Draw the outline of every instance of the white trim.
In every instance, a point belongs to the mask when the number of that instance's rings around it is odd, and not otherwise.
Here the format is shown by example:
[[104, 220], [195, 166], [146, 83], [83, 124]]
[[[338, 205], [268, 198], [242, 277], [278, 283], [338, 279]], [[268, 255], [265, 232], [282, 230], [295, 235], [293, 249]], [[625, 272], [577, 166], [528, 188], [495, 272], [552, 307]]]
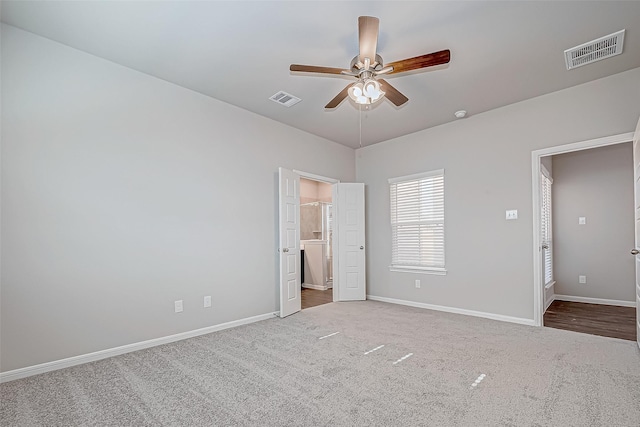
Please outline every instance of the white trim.
[[554, 286], [556, 282], [555, 280], [550, 282], [544, 287], [544, 297], [545, 299], [543, 315], [544, 315], [549, 307], [555, 300], [555, 295], [554, 290], [551, 290], [551, 295], [547, 297], [547, 291], [554, 287]]
[[553, 183], [553, 179], [550, 172], [547, 169], [543, 164], [540, 165], [541, 169], [541, 173], [552, 183]]
[[541, 157], [579, 151], [587, 149], [600, 147], [622, 143], [631, 142], [633, 139], [634, 132], [626, 133], [604, 137], [573, 143], [532, 151], [540, 157]]
[[555, 300], [555, 294], [553, 294], [545, 303], [544, 312], [546, 312], [549, 307]]
[[532, 154], [532, 199], [533, 221], [533, 272], [534, 310], [533, 310], [535, 326], [543, 326], [545, 291], [544, 286], [540, 286], [544, 280], [542, 273], [541, 248], [541, 220], [540, 191], [541, 193], [539, 174], [540, 176], [541, 159], [542, 155], [535, 151]]
[[607, 305], [627, 307], [636, 307], [636, 302], [632, 301], [628, 301], [607, 299], [584, 297], [571, 296], [563, 295], [559, 295], [554, 295], [555, 300], [586, 303], [594, 304]]
[[439, 170], [434, 170], [426, 172], [420, 173], [404, 176], [393, 178], [389, 178], [388, 181], [389, 184], [407, 181], [416, 180], [423, 178], [434, 176], [444, 175], [445, 169], [437, 169]]
[[370, 300], [402, 305], [426, 309], [451, 313], [472, 316], [513, 323], [531, 326], [534, 326], [534, 321], [530, 319], [508, 316], [497, 314], [464, 309], [459, 308], [435, 305], [391, 298], [367, 295], [367, 299]]
[[336, 179], [322, 176], [309, 173], [293, 169], [293, 172], [299, 175], [300, 177], [312, 180], [319, 181], [331, 184], [339, 183], [341, 181]]
[[[335, 214], [337, 207], [337, 196], [335, 184], [342, 182], [338, 179], [327, 177], [306, 172], [295, 169], [293, 169], [293, 172], [300, 176], [299, 177], [326, 183], [332, 185], [332, 197], [331, 201]], [[332, 251], [332, 271], [337, 273], [339, 267], [337, 259], [333, 255], [338, 247], [339, 243], [335, 237], [337, 228], [340, 225], [334, 215], [334, 220], [333, 227], [334, 237]], [[338, 289], [333, 292], [333, 301], [339, 301]], [[300, 219], [300, 210], [298, 208], [297, 218], [299, 222]], [[305, 284], [298, 283], [301, 287]], [[331, 287], [333, 289], [333, 281]]]
[[540, 181], [539, 176], [541, 172], [541, 157], [560, 154], [628, 142], [633, 140], [633, 132], [599, 138], [532, 151], [532, 199], [533, 221], [533, 279], [534, 305], [533, 309], [534, 313], [534, 325], [538, 326], [542, 326], [544, 311], [544, 286], [541, 286], [542, 280], [542, 266], [540, 258], [540, 252], [541, 248], [540, 237], [541, 232], [540, 223]]
[[392, 265], [388, 267], [390, 272], [395, 272], [416, 273], [421, 274], [442, 275], [446, 275], [448, 271], [444, 268], [430, 267], [422, 267], [400, 266], [396, 266]]
[[317, 290], [324, 291], [329, 289], [328, 286], [319, 285], [313, 284], [309, 284], [303, 283], [302, 286], [303, 288]]
[[260, 321], [266, 320], [278, 316], [279, 312], [272, 312], [207, 327], [172, 335], [139, 342], [117, 347], [40, 364], [26, 367], [4, 372], [0, 372], [0, 383], [7, 382], [31, 376], [78, 365], [148, 348], [170, 343], [214, 332]]

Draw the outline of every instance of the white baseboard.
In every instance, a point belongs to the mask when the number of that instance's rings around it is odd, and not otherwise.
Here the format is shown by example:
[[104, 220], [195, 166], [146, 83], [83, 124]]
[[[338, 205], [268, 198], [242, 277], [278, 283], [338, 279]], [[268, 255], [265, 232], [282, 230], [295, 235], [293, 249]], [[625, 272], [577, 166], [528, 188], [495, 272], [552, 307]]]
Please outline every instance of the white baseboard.
[[385, 302], [402, 305], [439, 311], [485, 318], [495, 320], [532, 326], [536, 326], [533, 319], [521, 318], [490, 313], [457, 308], [410, 301], [370, 295], [367, 295], [367, 299], [377, 301]]
[[176, 334], [117, 347], [40, 364], [4, 372], [0, 372], [0, 383], [7, 382], [39, 374], [70, 367], [103, 359], [131, 352], [174, 342], [222, 330], [256, 322], [272, 318], [279, 315], [279, 311], [255, 316]]
[[620, 306], [627, 307], [636, 307], [636, 303], [633, 301], [627, 301], [606, 299], [583, 297], [576, 297], [574, 296], [560, 295], [557, 294], [553, 296], [555, 300], [565, 301], [572, 302], [578, 302], [595, 304], [608, 305]]
[[554, 302], [555, 298], [555, 295], [553, 295], [545, 302], [544, 311], [545, 312], [546, 312], [550, 305]]
[[302, 286], [304, 288], [318, 290], [324, 291], [328, 289], [328, 287], [326, 286], [311, 284], [309, 284], [303, 283]]
[[544, 294], [543, 293], [545, 300], [543, 313], [546, 312], [549, 307], [553, 302], [555, 297], [555, 291], [554, 286], [556, 282], [557, 281], [551, 281], [551, 282], [545, 285]]

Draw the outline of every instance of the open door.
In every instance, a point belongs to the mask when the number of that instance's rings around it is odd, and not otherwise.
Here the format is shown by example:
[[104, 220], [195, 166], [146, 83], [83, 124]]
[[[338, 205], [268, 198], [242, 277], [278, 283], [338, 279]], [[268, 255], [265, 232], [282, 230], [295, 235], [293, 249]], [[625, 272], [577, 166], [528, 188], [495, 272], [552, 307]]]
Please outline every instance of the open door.
[[632, 255], [635, 255], [636, 261], [635, 267], [636, 271], [636, 317], [637, 339], [638, 345], [640, 348], [640, 255], [640, 224], [640, 154], [640, 118], [633, 138], [633, 152], [634, 174], [634, 184], [635, 228], [635, 248], [631, 251]]
[[334, 301], [366, 300], [365, 253], [365, 224], [364, 201], [364, 183], [339, 183], [333, 185], [334, 215], [334, 290]]
[[279, 250], [280, 272], [280, 317], [285, 317], [301, 310], [301, 302], [300, 243], [300, 226], [299, 221], [300, 199], [300, 179], [299, 175], [290, 170], [279, 168]]

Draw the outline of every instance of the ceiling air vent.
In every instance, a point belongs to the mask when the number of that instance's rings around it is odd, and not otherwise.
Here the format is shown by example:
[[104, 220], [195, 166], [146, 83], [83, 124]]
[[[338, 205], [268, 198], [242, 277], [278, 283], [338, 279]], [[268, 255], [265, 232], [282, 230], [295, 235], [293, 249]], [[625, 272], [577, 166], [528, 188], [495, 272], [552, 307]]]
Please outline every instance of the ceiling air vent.
[[285, 106], [290, 107], [301, 101], [301, 99], [283, 91], [279, 91], [279, 92], [270, 97], [269, 99], [277, 103]]
[[622, 53], [625, 29], [614, 33], [564, 51], [566, 64], [568, 70], [611, 57]]

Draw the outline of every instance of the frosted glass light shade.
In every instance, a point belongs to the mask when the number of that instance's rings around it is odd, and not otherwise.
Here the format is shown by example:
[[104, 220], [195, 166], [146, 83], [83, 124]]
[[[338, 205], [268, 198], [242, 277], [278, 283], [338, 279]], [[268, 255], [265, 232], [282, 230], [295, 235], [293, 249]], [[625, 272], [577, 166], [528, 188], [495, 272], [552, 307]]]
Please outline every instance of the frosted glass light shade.
[[348, 89], [348, 96], [357, 103], [367, 105], [373, 103], [382, 98], [384, 94], [380, 89], [379, 83], [374, 79], [368, 79], [363, 82], [357, 82]]

